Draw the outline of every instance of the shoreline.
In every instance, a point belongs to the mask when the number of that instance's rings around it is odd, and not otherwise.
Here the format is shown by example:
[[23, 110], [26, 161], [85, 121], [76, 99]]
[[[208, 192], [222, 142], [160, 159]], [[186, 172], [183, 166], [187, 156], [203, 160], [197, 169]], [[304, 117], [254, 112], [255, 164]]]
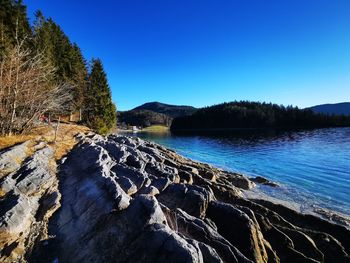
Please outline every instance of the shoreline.
[[302, 214], [315, 216], [332, 223], [340, 225], [345, 227], [350, 230], [350, 216], [340, 212], [322, 207], [318, 207], [312, 204], [309, 204], [305, 207], [303, 207], [303, 204], [296, 202], [298, 201], [287, 200], [277, 197], [275, 197], [266, 193], [257, 187], [257, 188], [249, 190], [244, 190], [244, 197], [253, 200], [265, 200], [277, 204], [282, 205], [297, 212]]
[[1, 190], [3, 208], [0, 224], [0, 247], [6, 248], [6, 254], [1, 254], [0, 259], [4, 262], [20, 261], [51, 262], [79, 262], [88, 258], [90, 262], [112, 262], [133, 261], [142, 257], [146, 261], [169, 261], [179, 258], [187, 262], [202, 262], [206, 260], [213, 262], [285, 262], [297, 259], [301, 262], [344, 262], [349, 259], [350, 249], [348, 243], [350, 232], [346, 227], [327, 221], [315, 216], [299, 213], [287, 207], [266, 200], [250, 199], [245, 196], [245, 192], [254, 187], [255, 183], [244, 175], [223, 170], [208, 164], [192, 160], [158, 144], [133, 137], [112, 135], [105, 137], [86, 131], [75, 136], [77, 143], [69, 153], [56, 163], [54, 149], [44, 141], [25, 142], [1, 152], [0, 163], [2, 171]]
[[259, 131], [263, 132], [276, 131], [280, 132], [297, 131], [303, 131], [319, 129], [345, 128], [349, 128], [350, 126], [346, 125], [341, 125], [337, 126], [310, 126], [282, 127], [284, 126], [278, 127], [268, 127], [236, 128], [202, 128], [194, 129], [196, 128], [190, 129], [170, 129], [172, 128], [168, 129], [175, 134], [194, 134], [199, 133], [197, 134], [214, 133], [220, 133], [246, 131]]
[[[245, 198], [253, 200], [265, 200], [273, 203], [278, 205], [282, 205], [287, 207], [297, 212], [302, 214], [316, 216], [331, 223], [337, 224], [345, 227], [350, 230], [350, 215], [348, 215], [339, 211], [333, 210], [325, 207], [317, 206], [313, 204], [309, 204], [304, 209], [302, 204], [294, 200], [286, 200], [280, 197], [276, 197], [262, 190], [261, 187], [265, 187], [279, 191], [281, 186], [280, 182], [271, 181], [265, 178], [258, 175], [256, 177], [242, 173], [241, 171], [233, 171], [228, 169], [224, 167], [218, 167], [213, 164], [208, 163], [197, 160], [193, 158], [183, 157], [192, 162], [200, 163], [208, 165], [216, 169], [239, 175], [243, 177], [247, 178], [255, 183], [255, 185], [253, 188], [242, 191]], [[254, 179], [258, 177], [262, 178], [266, 182], [260, 183], [254, 182]], [[167, 149], [175, 152], [180, 155], [175, 149]]]
[[[311, 178], [307, 187], [300, 186], [292, 181], [295, 173], [296, 179], [300, 181], [303, 175], [308, 176], [307, 172], [314, 173], [316, 169], [327, 169], [327, 165], [313, 166], [317, 168], [309, 170], [307, 165], [318, 165], [316, 161], [309, 163], [305, 161], [305, 167], [302, 173], [297, 174], [298, 170], [303, 169], [303, 165], [302, 160], [295, 166], [287, 168], [282, 167], [281, 170], [277, 170], [278, 166], [289, 160], [283, 159], [276, 164], [274, 169], [269, 170], [269, 167], [262, 162], [264, 158], [250, 152], [245, 155], [258, 157], [257, 161], [246, 160], [249, 162], [244, 164], [245, 158], [229, 155], [242, 151], [242, 149], [234, 150], [227, 150], [226, 144], [221, 148], [215, 144], [220, 143], [219, 139], [209, 137], [210, 139], [208, 144], [206, 138], [197, 140], [195, 137], [190, 138], [182, 144], [181, 137], [173, 136], [159, 137], [137, 134], [133, 135], [134, 136], [154, 141], [171, 148], [179, 151], [179, 153], [196, 161], [205, 162], [225, 170], [242, 174], [249, 177], [262, 176], [271, 180], [281, 183], [280, 191], [272, 189], [272, 196], [285, 200], [302, 204], [302, 210], [309, 212], [316, 213], [324, 218], [335, 218], [337, 214], [345, 219], [345, 221], [349, 221], [350, 212], [349, 207], [345, 201], [335, 193], [329, 192], [329, 200], [327, 197], [328, 193], [311, 186], [313, 182], [318, 183], [317, 173]], [[326, 170], [320, 174], [321, 179], [329, 173], [330, 178], [337, 179], [337, 173]], [[226, 156], [230, 156], [234, 159], [228, 160], [222, 159], [219, 154], [219, 149]], [[284, 141], [284, 136], [296, 137], [299, 141], [304, 135], [297, 137], [289, 134], [277, 137]], [[216, 148], [202, 155], [200, 151], [207, 149], [212, 145]], [[345, 171], [343, 163], [339, 161], [339, 171]], [[262, 191], [270, 195], [270, 190], [266, 187], [261, 187]], [[326, 155], [314, 155], [312, 160], [319, 160], [316, 158], [322, 158]], [[336, 160], [332, 160], [327, 163], [332, 162], [334, 168], [337, 164]], [[198, 145], [194, 150], [190, 149], [191, 145]], [[271, 154], [266, 155], [267, 160], [271, 160]], [[254, 171], [254, 164], [256, 164], [258, 170]], [[327, 129], [326, 134], [333, 131]], [[342, 193], [344, 193], [345, 188], [341, 188]], [[281, 175], [285, 174], [287, 179]], [[319, 187], [324, 187], [321, 183]], [[306, 134], [306, 138], [310, 134]], [[343, 170], [340, 170], [341, 166]]]
[[[250, 175], [247, 175], [241, 171], [231, 170], [224, 167], [218, 167], [213, 164], [207, 163], [191, 158], [185, 157], [194, 162], [203, 163], [210, 165], [217, 169], [233, 173], [238, 174], [249, 179], [253, 181], [257, 177], [263, 178], [265, 180], [265, 183], [256, 183], [255, 181], [256, 186], [254, 188], [243, 191], [244, 196], [249, 199], [255, 200], [259, 200], [261, 199], [285, 206], [299, 213], [312, 215], [328, 221], [345, 227], [350, 230], [350, 215], [335, 210], [320, 206], [315, 206], [315, 204], [308, 204], [306, 208], [303, 208], [303, 204], [297, 201], [293, 200], [287, 200], [282, 198], [281, 195], [277, 197], [274, 196], [261, 189], [261, 187], [269, 188], [277, 191], [279, 193], [281, 185], [279, 181], [271, 181], [265, 178], [258, 175], [254, 176]], [[175, 150], [171, 149], [172, 150], [176, 152]]]
[[[313, 204], [308, 204], [305, 208], [300, 202], [293, 200], [285, 200], [282, 196], [276, 197], [272, 195], [261, 189], [261, 186], [270, 188], [279, 191], [281, 186], [280, 182], [274, 182], [270, 181], [264, 177], [258, 175], [254, 176], [246, 174], [240, 171], [233, 170], [223, 167], [219, 167], [211, 163], [203, 162], [195, 158], [183, 157], [192, 162], [200, 163], [208, 165], [219, 170], [226, 171], [231, 173], [238, 174], [249, 179], [253, 181], [255, 177], [260, 177], [261, 178], [266, 181], [263, 183], [254, 183], [257, 185], [251, 189], [247, 190], [243, 190], [244, 197], [254, 200], [260, 200], [260, 199], [285, 206], [297, 212], [302, 214], [315, 216], [321, 219], [326, 220], [331, 223], [337, 224], [345, 227], [350, 230], [350, 215], [331, 209]], [[119, 134], [129, 136], [131, 132], [133, 137], [137, 137], [137, 134], [142, 132], [142, 130], [134, 132], [126, 130]], [[257, 130], [253, 128], [251, 129], [236, 129], [239, 130]], [[178, 154], [175, 149], [170, 149], [163, 146], [167, 149], [173, 151]], [[280, 129], [280, 131], [286, 132], [287, 130]], [[143, 132], [152, 133], [145, 131]], [[122, 130], [117, 130], [119, 132]], [[150, 141], [148, 142], [155, 143]]]

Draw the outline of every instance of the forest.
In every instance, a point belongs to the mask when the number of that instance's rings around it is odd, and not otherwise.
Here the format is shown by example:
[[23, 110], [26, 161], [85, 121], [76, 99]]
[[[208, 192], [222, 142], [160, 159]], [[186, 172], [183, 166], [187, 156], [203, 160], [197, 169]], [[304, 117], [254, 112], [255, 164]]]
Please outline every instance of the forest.
[[27, 15], [26, 6], [19, 0], [1, 0], [0, 6], [0, 135], [7, 135], [24, 133], [33, 127], [38, 122], [50, 116], [54, 119], [63, 116], [79, 115], [78, 122], [86, 125], [100, 133], [107, 133], [116, 123], [116, 108], [112, 101], [111, 93], [106, 74], [100, 59], [93, 59], [89, 62], [84, 58], [78, 45], [70, 40], [59, 25], [50, 18], [46, 18], [40, 11], [36, 11], [34, 23], [30, 23]]
[[136, 126], [144, 128], [153, 125], [158, 125], [169, 126], [172, 120], [172, 118], [164, 114], [156, 112], [149, 110], [129, 110], [131, 111], [118, 112], [118, 126]]
[[233, 101], [235, 102], [224, 103], [208, 107], [201, 108], [192, 115], [179, 117], [174, 119], [171, 126], [172, 131], [200, 130], [221, 129], [272, 128], [309, 128], [332, 127], [339, 127], [350, 126], [350, 116], [340, 115], [330, 115], [315, 113], [310, 109], [299, 109], [298, 107], [278, 105], [276, 104], [245, 101]]

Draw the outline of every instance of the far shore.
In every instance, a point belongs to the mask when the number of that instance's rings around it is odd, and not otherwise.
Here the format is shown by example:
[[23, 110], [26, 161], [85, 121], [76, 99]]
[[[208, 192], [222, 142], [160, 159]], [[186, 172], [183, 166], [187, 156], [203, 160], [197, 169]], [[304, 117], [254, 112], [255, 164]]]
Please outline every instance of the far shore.
[[296, 127], [267, 127], [241, 128], [212, 128], [192, 129], [174, 129], [168, 128], [172, 131], [170, 132], [179, 133], [185, 133], [206, 132], [221, 132], [240, 131], [292, 131], [307, 130], [320, 129], [341, 128], [347, 128], [348, 126], [327, 127], [321, 126], [312, 126], [314, 127], [308, 126], [298, 126]]
[[125, 129], [117, 128], [117, 133], [138, 133], [142, 132], [155, 133], [160, 133], [169, 132], [170, 130], [170, 128], [166, 126], [160, 125], [153, 125], [140, 129], [135, 130], [128, 128], [130, 129]]

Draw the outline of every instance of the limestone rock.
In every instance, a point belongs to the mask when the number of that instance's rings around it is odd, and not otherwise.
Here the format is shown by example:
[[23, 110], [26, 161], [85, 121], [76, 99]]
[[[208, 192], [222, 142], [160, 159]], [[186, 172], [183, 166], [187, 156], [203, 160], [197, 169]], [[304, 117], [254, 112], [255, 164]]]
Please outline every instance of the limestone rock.
[[20, 168], [21, 164], [23, 161], [27, 156], [27, 152], [29, 148], [30, 141], [26, 141], [26, 142], [16, 145], [10, 148], [6, 149], [0, 151], [0, 179], [4, 177], [5, 175], [10, 173]]
[[254, 182], [268, 184], [264, 179], [249, 179], [242, 175], [226, 171], [185, 158], [159, 145], [136, 138], [112, 135], [105, 137], [92, 133], [76, 136], [79, 142], [63, 160], [59, 161], [57, 170], [53, 150], [44, 142], [35, 145], [31, 141], [0, 152], [0, 260], [6, 262], [193, 262], [326, 262], [349, 262], [350, 244], [350, 230], [310, 215], [304, 215], [283, 206], [274, 204], [265, 200], [250, 200], [243, 198], [242, 191], [254, 188]]
[[[58, 190], [58, 181], [56, 175], [56, 165], [53, 161], [53, 149], [48, 146], [34, 148], [35, 153], [24, 161], [25, 157], [29, 150], [28, 146], [32, 142], [28, 142], [13, 147], [0, 156], [0, 163], [1, 167], [6, 167], [12, 171], [12, 173], [5, 175], [0, 182], [0, 187], [4, 196], [0, 200], [0, 256], [1, 262], [8, 262], [25, 261], [25, 257], [30, 254], [36, 244], [42, 240], [47, 238], [47, 228], [48, 220], [52, 215], [60, 206], [60, 202], [61, 195]], [[23, 159], [19, 166], [13, 165], [13, 157], [9, 158], [12, 154], [18, 154], [18, 158]]]
[[212, 201], [209, 205], [207, 213], [207, 216], [212, 219], [218, 228], [218, 232], [221, 234], [242, 252], [246, 257], [255, 262], [267, 262], [267, 254], [263, 242], [263, 237], [261, 233], [258, 225], [254, 224], [254, 221], [250, 219], [248, 215], [242, 211], [229, 204]]

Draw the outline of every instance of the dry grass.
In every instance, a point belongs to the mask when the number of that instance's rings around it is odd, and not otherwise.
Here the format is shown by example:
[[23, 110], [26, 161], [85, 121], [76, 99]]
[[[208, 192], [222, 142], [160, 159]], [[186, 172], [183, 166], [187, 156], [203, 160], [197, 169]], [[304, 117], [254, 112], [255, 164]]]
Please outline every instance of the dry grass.
[[27, 135], [20, 135], [12, 136], [0, 137], [0, 150], [16, 144], [29, 140], [39, 139], [48, 143], [55, 149], [55, 159], [59, 160], [71, 150], [77, 142], [74, 136], [81, 132], [84, 133], [89, 131], [89, 128], [80, 125], [70, 124], [66, 124], [60, 123], [58, 131], [56, 140], [54, 143], [55, 135], [55, 131], [56, 123], [51, 126], [45, 125], [36, 127], [30, 131]]
[[169, 132], [169, 127], [161, 125], [153, 125], [151, 126], [150, 126], [141, 130], [141, 132], [158, 133], [164, 133]]
[[54, 143], [55, 135], [55, 131], [54, 127], [49, 127], [52, 129], [44, 131], [46, 130], [39, 129], [38, 133], [44, 132], [44, 134], [43, 139], [49, 143], [55, 150], [55, 159], [58, 160], [62, 158], [65, 155], [74, 147], [77, 142], [77, 141], [74, 136], [78, 134], [79, 133], [84, 133], [89, 131], [90, 129], [84, 126], [71, 124], [60, 124], [57, 135], [56, 141]]
[[15, 136], [10, 136], [0, 137], [0, 150], [14, 145], [20, 143], [21, 143], [28, 140], [34, 139], [36, 137], [33, 135], [13, 135]]
[[4, 195], [5, 196], [6, 193], [0, 188], [0, 197], [1, 199]]

